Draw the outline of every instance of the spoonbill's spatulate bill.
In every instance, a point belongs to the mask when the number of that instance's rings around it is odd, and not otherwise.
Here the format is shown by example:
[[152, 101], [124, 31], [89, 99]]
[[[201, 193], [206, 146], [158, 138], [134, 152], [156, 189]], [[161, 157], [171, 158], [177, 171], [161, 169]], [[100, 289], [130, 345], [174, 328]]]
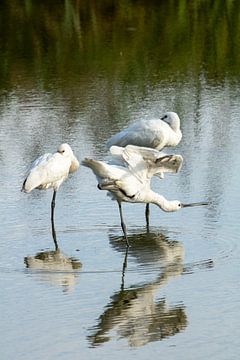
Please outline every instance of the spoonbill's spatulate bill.
[[123, 219], [122, 208], [122, 202], [137, 203], [151, 203], [156, 205], [164, 211], [169, 212], [177, 211], [182, 208], [200, 205], [206, 205], [206, 202], [198, 203], [184, 204], [177, 200], [169, 201], [161, 195], [151, 190], [150, 186], [151, 178], [156, 173], [166, 172], [170, 169], [176, 169], [176, 163], [181, 164], [183, 158], [179, 155], [174, 155], [158, 154], [158, 158], [154, 160], [154, 156], [150, 157], [146, 160], [143, 155], [142, 150], [138, 151], [138, 147], [129, 145], [124, 148], [119, 148], [115, 146], [110, 148], [112, 156], [108, 162], [99, 161], [92, 159], [85, 159], [81, 164], [90, 168], [96, 176], [98, 181], [98, 188], [102, 190], [107, 190], [110, 197], [118, 203], [122, 229], [128, 246], [127, 232], [125, 223]]
[[43, 155], [38, 158], [33, 162], [27, 175], [23, 183], [22, 187], [22, 191], [28, 193], [35, 189], [45, 190], [49, 188], [53, 188], [53, 195], [51, 205], [51, 212], [52, 234], [56, 245], [56, 235], [54, 225], [54, 213], [56, 194], [60, 186], [67, 178], [69, 174], [76, 171], [79, 167], [79, 163], [73, 152], [71, 148], [68, 144], [64, 143], [65, 144], [61, 144], [56, 153], [52, 154], [51, 153], [47, 153]]
[[134, 145], [143, 147], [147, 147], [159, 150], [162, 150], [164, 147], [175, 146], [181, 141], [182, 135], [180, 128], [180, 120], [178, 115], [174, 112], [166, 112], [161, 119], [141, 120], [132, 124], [128, 127], [120, 132], [114, 135], [109, 139], [107, 143], [107, 147], [109, 148], [114, 145], [124, 147], [128, 145]]

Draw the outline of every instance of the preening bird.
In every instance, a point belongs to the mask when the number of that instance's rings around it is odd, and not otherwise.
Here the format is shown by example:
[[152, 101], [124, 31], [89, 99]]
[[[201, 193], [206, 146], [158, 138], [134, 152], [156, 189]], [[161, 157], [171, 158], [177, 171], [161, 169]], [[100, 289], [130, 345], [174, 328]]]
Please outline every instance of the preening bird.
[[154, 149], [161, 150], [165, 147], [175, 146], [181, 141], [182, 135], [180, 128], [180, 120], [178, 115], [174, 112], [166, 112], [161, 119], [141, 120], [132, 124], [128, 127], [120, 132], [112, 136], [107, 142], [107, 147], [109, 148], [114, 145], [124, 147], [128, 145], [133, 145], [152, 148]]
[[49, 188], [53, 188], [53, 195], [51, 203], [51, 210], [52, 232], [55, 243], [56, 243], [56, 236], [54, 226], [54, 213], [56, 194], [60, 186], [67, 178], [69, 174], [76, 171], [79, 167], [79, 163], [73, 152], [71, 148], [68, 144], [65, 143], [60, 145], [56, 153], [52, 154], [51, 153], [47, 153], [43, 155], [38, 158], [33, 162], [25, 179], [22, 186], [22, 191], [28, 193], [34, 189], [45, 190]]
[[[156, 176], [162, 179], [165, 172], [171, 173], [175, 173], [179, 172], [182, 166], [183, 160], [182, 156], [179, 155], [171, 156], [171, 161], [169, 161], [170, 157], [157, 150], [149, 148], [136, 146], [133, 145], [130, 147], [132, 156], [134, 154], [141, 155], [143, 159], [149, 164], [150, 177]], [[111, 157], [109, 160], [109, 164], [120, 165], [124, 165], [125, 160], [124, 159], [124, 147], [112, 146], [111, 149]], [[147, 228], [149, 228], [149, 203], [146, 203], [146, 208], [145, 213]], [[161, 162], [161, 166], [157, 165]]]
[[[107, 141], [107, 147], [109, 148], [114, 145], [124, 147], [128, 145], [134, 145], [142, 147], [146, 147], [158, 150], [162, 150], [164, 147], [175, 146], [179, 143], [182, 137], [180, 126], [180, 120], [178, 115], [174, 112], [167, 112], [159, 119], [145, 120], [141, 120], [130, 125], [129, 127], [114, 135]], [[145, 213], [147, 226], [149, 226], [149, 205], [147, 202]], [[157, 175], [161, 178], [163, 178], [163, 174], [159, 173]]]
[[132, 145], [128, 145], [127, 149], [123, 147], [117, 146], [112, 146], [110, 149], [110, 157], [108, 161], [108, 164], [125, 166], [127, 161], [130, 166], [135, 167], [136, 157], [141, 158], [142, 162], [144, 160], [148, 167], [149, 174], [148, 177], [156, 176], [161, 178], [164, 177], [164, 173], [175, 173], [179, 172], [182, 166], [183, 160], [182, 155], [168, 155], [164, 153], [157, 150], [145, 147], [138, 146]]
[[199, 203], [184, 204], [177, 200], [169, 201], [163, 196], [151, 190], [150, 186], [151, 178], [158, 173], [173, 172], [178, 170], [182, 163], [182, 157], [179, 155], [170, 155], [162, 154], [152, 149], [147, 149], [131, 145], [129, 145], [124, 148], [114, 146], [110, 148], [112, 156], [108, 162], [99, 161], [92, 159], [86, 159], [82, 161], [82, 165], [90, 168], [96, 176], [98, 181], [98, 188], [101, 190], [107, 190], [110, 197], [118, 203], [122, 229], [128, 246], [127, 232], [123, 217], [121, 202], [138, 203], [151, 203], [156, 205], [166, 212], [173, 212], [185, 207], [201, 205], [207, 205], [203, 202]]

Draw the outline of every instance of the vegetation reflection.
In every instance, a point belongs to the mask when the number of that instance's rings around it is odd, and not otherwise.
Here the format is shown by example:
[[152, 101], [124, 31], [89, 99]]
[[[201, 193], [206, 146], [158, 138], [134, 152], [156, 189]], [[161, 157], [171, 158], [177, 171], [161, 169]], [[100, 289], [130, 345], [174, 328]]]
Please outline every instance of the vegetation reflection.
[[146, 2], [142, 0], [132, 1], [125, 0], [119, 1], [106, 0], [98, 1], [94, 0], [88, 1], [66, 0], [36, 2], [31, 0], [22, 1], [2, 1], [0, 5], [0, 44], [1, 48], [0, 63], [0, 73], [3, 85], [12, 87], [22, 80], [23, 75], [32, 81], [41, 78], [46, 86], [56, 75], [67, 81], [74, 78], [76, 82], [79, 76], [95, 76], [99, 73], [103, 72], [105, 76], [113, 77], [130, 82], [140, 78], [143, 82], [149, 76], [154, 82], [176, 72], [183, 75], [192, 72], [196, 75], [204, 69], [209, 77], [224, 77], [227, 72], [239, 77], [240, 63], [238, 52], [240, 37], [240, 25], [239, 18], [240, 2], [219, 0], [213, 2], [208, 0], [200, 1], [183, 0], [159, 1], [151, 0]]

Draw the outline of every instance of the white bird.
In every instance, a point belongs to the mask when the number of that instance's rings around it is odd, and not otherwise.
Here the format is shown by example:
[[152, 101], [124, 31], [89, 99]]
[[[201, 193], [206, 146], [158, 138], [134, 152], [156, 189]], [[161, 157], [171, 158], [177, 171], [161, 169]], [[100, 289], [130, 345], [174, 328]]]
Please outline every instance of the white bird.
[[[141, 120], [130, 125], [129, 127], [114, 135], [107, 141], [107, 147], [109, 148], [114, 145], [124, 147], [128, 145], [134, 145], [144, 147], [152, 148], [158, 150], [162, 150], [164, 147], [175, 146], [180, 142], [182, 137], [182, 133], [180, 127], [180, 120], [178, 115], [174, 112], [166, 112], [161, 119]], [[147, 228], [149, 225], [149, 204], [146, 204], [145, 216], [146, 218]], [[161, 178], [163, 178], [163, 174], [158, 173], [157, 175]]]
[[[178, 155], [173, 156], [169, 156], [157, 150], [145, 147], [135, 146], [133, 145], [128, 147], [131, 149], [131, 154], [141, 155], [143, 159], [150, 164], [151, 170], [151, 177], [156, 176], [162, 179], [165, 172], [171, 173], [175, 173], [179, 172], [182, 166], [183, 160], [182, 156]], [[123, 161], [124, 151], [124, 147], [112, 146], [111, 149], [111, 157], [109, 161], [110, 165], [112, 163], [115, 165], [124, 165], [124, 159]], [[146, 219], [147, 229], [149, 229], [149, 203], [146, 203], [145, 217]], [[160, 161], [162, 166], [156, 166]], [[168, 160], [171, 158], [171, 161]]]
[[56, 194], [60, 186], [67, 178], [69, 174], [76, 171], [79, 167], [79, 163], [73, 152], [71, 148], [68, 144], [65, 143], [60, 145], [56, 153], [52, 154], [51, 153], [47, 153], [43, 155], [38, 158], [33, 162], [23, 183], [22, 187], [22, 191], [28, 193], [35, 189], [44, 190], [49, 188], [53, 188], [53, 195], [51, 205], [51, 210], [52, 232], [55, 244], [56, 244], [56, 235], [54, 227], [54, 213]]
[[[108, 162], [109, 164], [125, 166], [127, 162], [134, 166], [137, 157], [141, 157], [148, 165], [148, 169], [150, 172], [150, 177], [155, 176], [162, 178], [166, 172], [171, 173], [175, 173], [179, 172], [182, 166], [183, 160], [182, 155], [168, 155], [164, 153], [157, 150], [145, 147], [132, 145], [128, 145], [127, 148], [122, 147], [118, 146], [112, 146], [110, 149], [110, 157]], [[158, 165], [161, 161], [161, 166]]]
[[[93, 159], [86, 159], [82, 161], [82, 165], [90, 168], [96, 176], [98, 181], [98, 188], [101, 190], [107, 190], [112, 199], [118, 201], [122, 229], [126, 240], [127, 246], [129, 246], [127, 236], [126, 226], [123, 219], [121, 202], [137, 203], [151, 203], [156, 205], [166, 212], [173, 212], [185, 207], [200, 205], [207, 205], [203, 202], [199, 203], [184, 204], [177, 200], [169, 201], [161, 195], [151, 190], [150, 186], [151, 178], [156, 174], [164, 172], [169, 172], [177, 171], [182, 163], [182, 157], [179, 155], [166, 155], [152, 149], [146, 149], [139, 147], [129, 145], [124, 148], [120, 148], [115, 146], [111, 147], [110, 150], [112, 157], [109, 162], [98, 161]], [[146, 154], [148, 151], [148, 157]]]
[[129, 127], [114, 135], [107, 141], [107, 147], [109, 148], [114, 145], [124, 147], [128, 145], [134, 145], [152, 148], [154, 149], [161, 150], [165, 147], [175, 146], [181, 141], [182, 135], [180, 128], [180, 120], [178, 115], [174, 112], [166, 112], [161, 119], [141, 120], [130, 125]]

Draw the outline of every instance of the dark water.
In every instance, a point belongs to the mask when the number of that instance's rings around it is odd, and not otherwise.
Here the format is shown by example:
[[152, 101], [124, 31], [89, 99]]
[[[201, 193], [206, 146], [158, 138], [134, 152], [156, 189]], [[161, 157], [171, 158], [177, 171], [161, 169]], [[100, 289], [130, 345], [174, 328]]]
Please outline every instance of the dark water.
[[[1, 338], [1, 359], [112, 359], [131, 358], [146, 359], [157, 355], [167, 359], [237, 359], [240, 353], [239, 336], [239, 225], [240, 129], [239, 125], [240, 101], [239, 77], [240, 71], [239, 45], [240, 41], [239, 2], [235, 1], [58, 1], [26, 2], [6, 1], [0, 3], [0, 160], [1, 226], [0, 230]], [[60, 143], [69, 142], [80, 161], [85, 157], [106, 158], [105, 141], [115, 132], [137, 119], [158, 117], [167, 110], [176, 111], [181, 119], [183, 139], [173, 152], [184, 156], [184, 166], [179, 174], [153, 181], [153, 188], [169, 199], [178, 199], [184, 202], [206, 200], [211, 204], [207, 207], [183, 210], [169, 215], [151, 205], [150, 233], [145, 232], [144, 205], [123, 204], [123, 208], [128, 228], [130, 247], [127, 254], [121, 231], [117, 205], [96, 188], [96, 180], [88, 169], [82, 168], [62, 185], [56, 199], [56, 227], [59, 251], [54, 251], [50, 223], [50, 204], [52, 193], [35, 191], [27, 195], [20, 192], [25, 173], [31, 161], [44, 152], [54, 152]]]

